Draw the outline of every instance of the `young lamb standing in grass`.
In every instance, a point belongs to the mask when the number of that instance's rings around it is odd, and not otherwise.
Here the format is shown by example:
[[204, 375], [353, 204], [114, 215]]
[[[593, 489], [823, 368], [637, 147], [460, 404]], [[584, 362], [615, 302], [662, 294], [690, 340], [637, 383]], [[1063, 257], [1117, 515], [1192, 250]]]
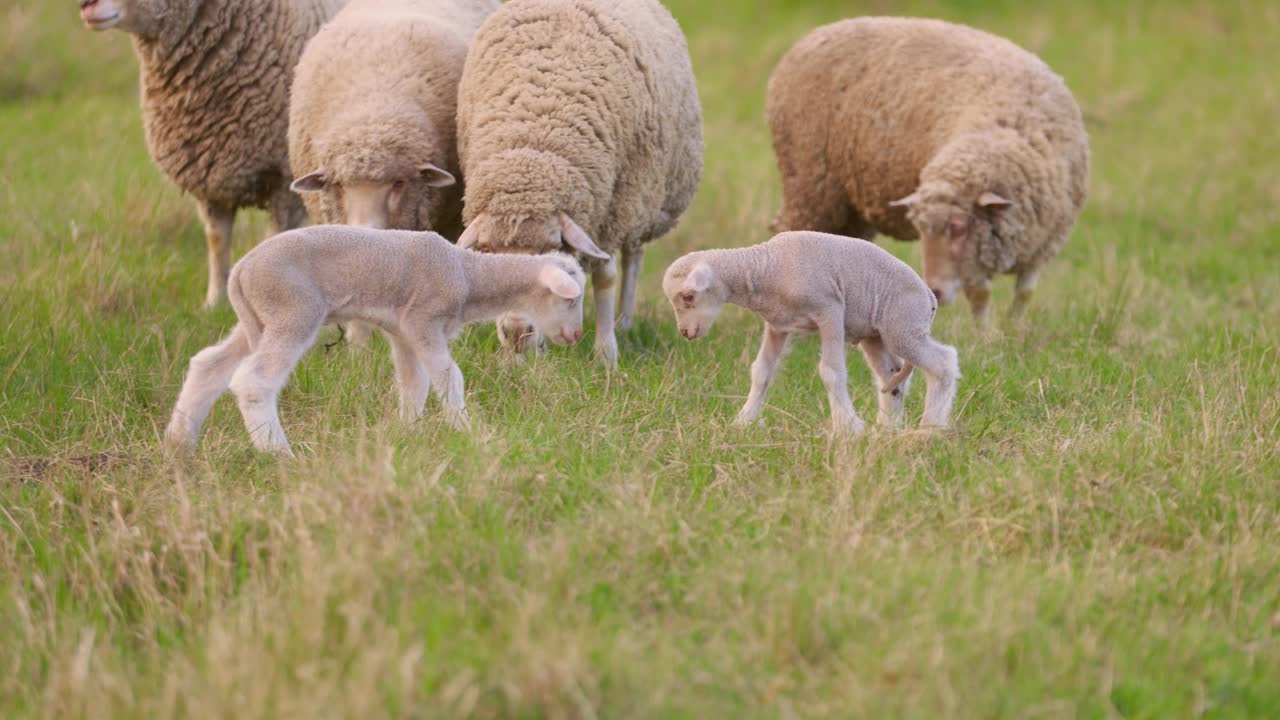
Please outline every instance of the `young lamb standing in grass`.
[[971, 28], [935, 20], [900, 18], [859, 18], [821, 27], [798, 42], [781, 61], [768, 84], [768, 114], [783, 183], [783, 206], [773, 230], [818, 230], [872, 240], [878, 231], [903, 240], [923, 238], [923, 277], [944, 305], [963, 287], [980, 328], [987, 326], [991, 277], [1005, 272], [1017, 275], [1017, 294], [1010, 313], [1016, 317], [1026, 305], [1044, 265], [1064, 246], [1085, 201], [1089, 166], [1088, 140], [1080, 109], [1061, 78], [1035, 56], [1004, 39]]
[[[613, 256], [621, 252], [622, 274], [618, 328], [631, 327], [644, 244], [669, 232], [690, 203], [698, 185], [702, 167], [701, 111], [685, 37], [671, 15], [657, 0], [513, 0], [503, 5], [478, 31], [468, 56], [459, 93], [459, 150], [467, 187], [464, 218], [469, 226], [458, 243], [491, 252], [541, 253], [570, 248], [589, 259], [596, 312], [596, 352], [608, 366], [617, 363], [614, 294], [617, 271]], [[499, 332], [505, 346], [517, 349], [539, 345], [536, 329], [516, 314], [499, 321]]]
[[194, 356], [165, 435], [176, 446], [194, 447], [202, 425], [216, 399], [229, 387], [236, 396], [245, 424], [257, 449], [292, 455], [278, 415], [277, 398], [300, 357], [313, 345], [325, 323], [358, 320], [379, 326], [389, 338], [400, 394], [400, 415], [405, 422], [421, 417], [430, 387], [434, 387], [450, 421], [461, 429], [469, 428], [462, 373], [451, 357], [448, 344], [467, 324], [490, 320], [517, 308], [528, 315], [544, 335], [566, 345], [581, 339], [585, 276], [575, 259], [561, 253], [536, 257], [486, 255], [457, 248], [436, 233], [364, 229], [344, 226], [315, 226], [281, 234], [260, 244], [237, 264], [230, 275], [230, 299], [239, 321], [228, 337]]
[[305, 174], [292, 184], [303, 196], [311, 216], [320, 222], [403, 230], [432, 230], [453, 239], [461, 233], [462, 188], [459, 182], [456, 135], [457, 89], [471, 38], [484, 19], [498, 7], [498, 0], [353, 0], [308, 43], [297, 68], [292, 90], [289, 132], [290, 159], [294, 168]]
[[231, 262], [232, 230], [239, 207], [267, 208], [271, 234], [302, 225], [307, 218], [301, 199], [290, 190], [291, 175], [287, 145], [288, 95], [294, 67], [307, 40], [344, 4], [345, 0], [79, 0], [83, 22], [93, 30], [121, 29], [131, 35], [141, 69], [142, 111], [148, 147], [155, 162], [181, 189], [195, 197], [206, 234], [209, 270], [206, 306], [214, 306], [224, 301]]
[[956, 349], [932, 340], [930, 330], [937, 307], [936, 297], [910, 267], [871, 242], [814, 232], [785, 232], [760, 245], [740, 249], [697, 251], [681, 257], [668, 268], [663, 281], [664, 293], [672, 304], [682, 336], [692, 340], [707, 335], [725, 302], [740, 305], [765, 319], [764, 341], [751, 368], [752, 384], [748, 398], [734, 424], [745, 426], [755, 423], [790, 335], [816, 332], [822, 341], [819, 373], [827, 389], [835, 432], [861, 434], [866, 427], [852, 406], [847, 386], [846, 344], [858, 344], [879, 383], [879, 422], [888, 426], [898, 424], [913, 367], [923, 370], [928, 380], [922, 426], [946, 427], [960, 376]]

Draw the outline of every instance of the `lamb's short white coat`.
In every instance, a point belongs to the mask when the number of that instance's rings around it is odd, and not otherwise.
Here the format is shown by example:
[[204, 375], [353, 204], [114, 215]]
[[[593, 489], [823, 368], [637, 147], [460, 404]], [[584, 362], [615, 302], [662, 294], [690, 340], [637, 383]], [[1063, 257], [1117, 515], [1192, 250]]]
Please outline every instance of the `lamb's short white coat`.
[[566, 345], [581, 339], [585, 275], [575, 259], [562, 253], [536, 256], [483, 254], [455, 247], [437, 233], [366, 229], [346, 226], [315, 226], [279, 234], [250, 251], [230, 272], [229, 295], [239, 321], [228, 337], [194, 356], [166, 433], [168, 443], [193, 448], [202, 425], [215, 401], [229, 387], [235, 394], [249, 434], [258, 449], [292, 455], [276, 409], [279, 394], [302, 355], [315, 344], [321, 327], [329, 322], [360, 321], [380, 326], [390, 341], [399, 389], [401, 418], [409, 422], [422, 415], [428, 392], [434, 387], [449, 420], [460, 429], [469, 427], [462, 375], [447, 346], [467, 324], [491, 320], [516, 308], [532, 319], [542, 334]]
[[681, 257], [667, 269], [663, 289], [674, 310], [681, 333], [690, 340], [706, 336], [725, 302], [745, 307], [765, 319], [764, 340], [751, 370], [752, 383], [748, 399], [735, 420], [739, 426], [756, 422], [789, 337], [795, 334], [817, 333], [821, 340], [820, 375], [826, 387], [835, 431], [861, 435], [866, 426], [854, 410], [847, 388], [846, 344], [859, 345], [879, 383], [879, 422], [896, 426], [901, 416], [912, 367], [924, 371], [928, 384], [922, 426], [947, 426], [960, 375], [955, 348], [934, 341], [929, 332], [938, 306], [934, 294], [910, 267], [871, 242], [815, 232], [785, 232], [760, 245], [737, 249], [698, 251]]

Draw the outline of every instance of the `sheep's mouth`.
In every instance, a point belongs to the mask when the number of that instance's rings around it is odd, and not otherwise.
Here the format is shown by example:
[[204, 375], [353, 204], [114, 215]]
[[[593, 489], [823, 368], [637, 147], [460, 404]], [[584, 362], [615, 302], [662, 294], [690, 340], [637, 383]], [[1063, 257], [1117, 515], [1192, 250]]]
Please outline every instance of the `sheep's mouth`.
[[90, 29], [97, 30], [106, 30], [116, 25], [120, 19], [121, 13], [117, 11], [108, 16], [102, 16], [95, 14], [100, 0], [83, 0], [80, 4], [80, 12], [82, 20]]

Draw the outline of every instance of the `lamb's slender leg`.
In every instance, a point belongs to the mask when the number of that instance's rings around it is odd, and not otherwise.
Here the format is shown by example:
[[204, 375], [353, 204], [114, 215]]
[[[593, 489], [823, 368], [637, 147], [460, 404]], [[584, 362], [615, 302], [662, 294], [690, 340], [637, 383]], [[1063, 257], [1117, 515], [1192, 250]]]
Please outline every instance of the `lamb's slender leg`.
[[428, 374], [411, 342], [400, 335], [388, 332], [387, 336], [391, 346], [393, 363], [396, 371], [400, 400], [399, 405], [400, 417], [403, 422], [411, 422], [423, 416], [425, 403], [431, 387]]
[[259, 450], [293, 456], [278, 415], [278, 397], [299, 359], [316, 342], [322, 318], [313, 323], [304, 323], [311, 328], [306, 332], [287, 335], [273, 333], [268, 327], [259, 341], [257, 347], [233, 374], [229, 387], [235, 395], [252, 442]]
[[231, 266], [232, 238], [236, 211], [234, 207], [215, 206], [202, 201], [198, 205], [198, 213], [204, 226], [208, 258], [208, 284], [205, 305], [210, 308], [216, 307], [226, 300], [227, 282]]
[[786, 346], [789, 335], [771, 326], [766, 323], [762, 343], [757, 356], [751, 367], [751, 386], [747, 400], [734, 421], [735, 426], [744, 427], [749, 426], [755, 422], [764, 406], [766, 395]]
[[879, 399], [879, 410], [877, 420], [880, 425], [888, 427], [897, 427], [902, 417], [904, 401], [909, 390], [910, 380], [909, 376], [890, 392], [880, 392], [903, 367], [902, 361], [889, 352], [882, 339], [878, 337], [863, 339], [859, 345], [877, 382], [876, 395]]
[[623, 331], [627, 331], [632, 327], [636, 302], [636, 296], [640, 272], [642, 268], [644, 252], [643, 246], [637, 246], [633, 249], [624, 248], [622, 252], [622, 276], [620, 296], [621, 313], [617, 323], [617, 328]]
[[614, 329], [615, 311], [614, 287], [617, 280], [617, 265], [612, 256], [609, 260], [592, 272], [592, 287], [596, 312], [596, 335], [594, 347], [599, 358], [610, 368], [617, 368], [618, 348]]
[[1038, 282], [1039, 270], [1025, 272], [1018, 276], [1016, 282], [1015, 296], [1009, 312], [1010, 319], [1015, 320], [1020, 319], [1034, 294], [1034, 290]]
[[948, 425], [960, 375], [957, 351], [952, 347], [939, 343], [926, 334], [884, 337], [889, 350], [925, 373], [927, 385], [922, 427], [944, 427]]
[[447, 419], [455, 428], [465, 431], [470, 430], [470, 418], [465, 406], [465, 390], [464, 379], [460, 369], [450, 355], [446, 339], [441, 336], [418, 337], [414, 342], [414, 348], [419, 360], [425, 367], [430, 378], [430, 382], [442, 404]]
[[269, 209], [267, 237], [270, 237], [285, 231], [301, 227], [306, 223], [307, 217], [305, 206], [301, 199], [297, 194], [285, 187], [272, 196]]
[[846, 362], [846, 340], [842, 318], [839, 322], [830, 322], [818, 325], [821, 342], [821, 356], [818, 367], [820, 376], [827, 390], [832, 418], [834, 433], [841, 434], [861, 435], [865, 430], [865, 424], [858, 416], [852, 404], [848, 391], [848, 374]]
[[989, 279], [978, 285], [968, 286], [964, 288], [977, 329], [984, 332], [990, 328], [990, 313], [991, 283]]
[[227, 389], [233, 374], [250, 351], [247, 332], [238, 324], [224, 340], [199, 352], [191, 359], [188, 372], [165, 434], [166, 442], [174, 446], [191, 448], [195, 446], [201, 428], [217, 398]]

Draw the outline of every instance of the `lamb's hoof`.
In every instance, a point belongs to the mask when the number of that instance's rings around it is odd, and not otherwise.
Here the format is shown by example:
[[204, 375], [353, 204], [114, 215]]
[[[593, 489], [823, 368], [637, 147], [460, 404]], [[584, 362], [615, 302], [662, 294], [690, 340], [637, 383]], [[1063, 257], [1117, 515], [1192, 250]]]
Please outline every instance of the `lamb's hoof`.
[[456, 430], [460, 432], [470, 432], [472, 427], [469, 413], [464, 409], [446, 412], [446, 421]]
[[744, 430], [749, 429], [757, 424], [758, 418], [752, 418], [739, 414], [734, 420], [730, 426], [739, 430]]
[[854, 418], [846, 421], [836, 422], [833, 427], [833, 434], [837, 436], [850, 439], [859, 437], [865, 434], [867, 429], [866, 423], [859, 418]]

